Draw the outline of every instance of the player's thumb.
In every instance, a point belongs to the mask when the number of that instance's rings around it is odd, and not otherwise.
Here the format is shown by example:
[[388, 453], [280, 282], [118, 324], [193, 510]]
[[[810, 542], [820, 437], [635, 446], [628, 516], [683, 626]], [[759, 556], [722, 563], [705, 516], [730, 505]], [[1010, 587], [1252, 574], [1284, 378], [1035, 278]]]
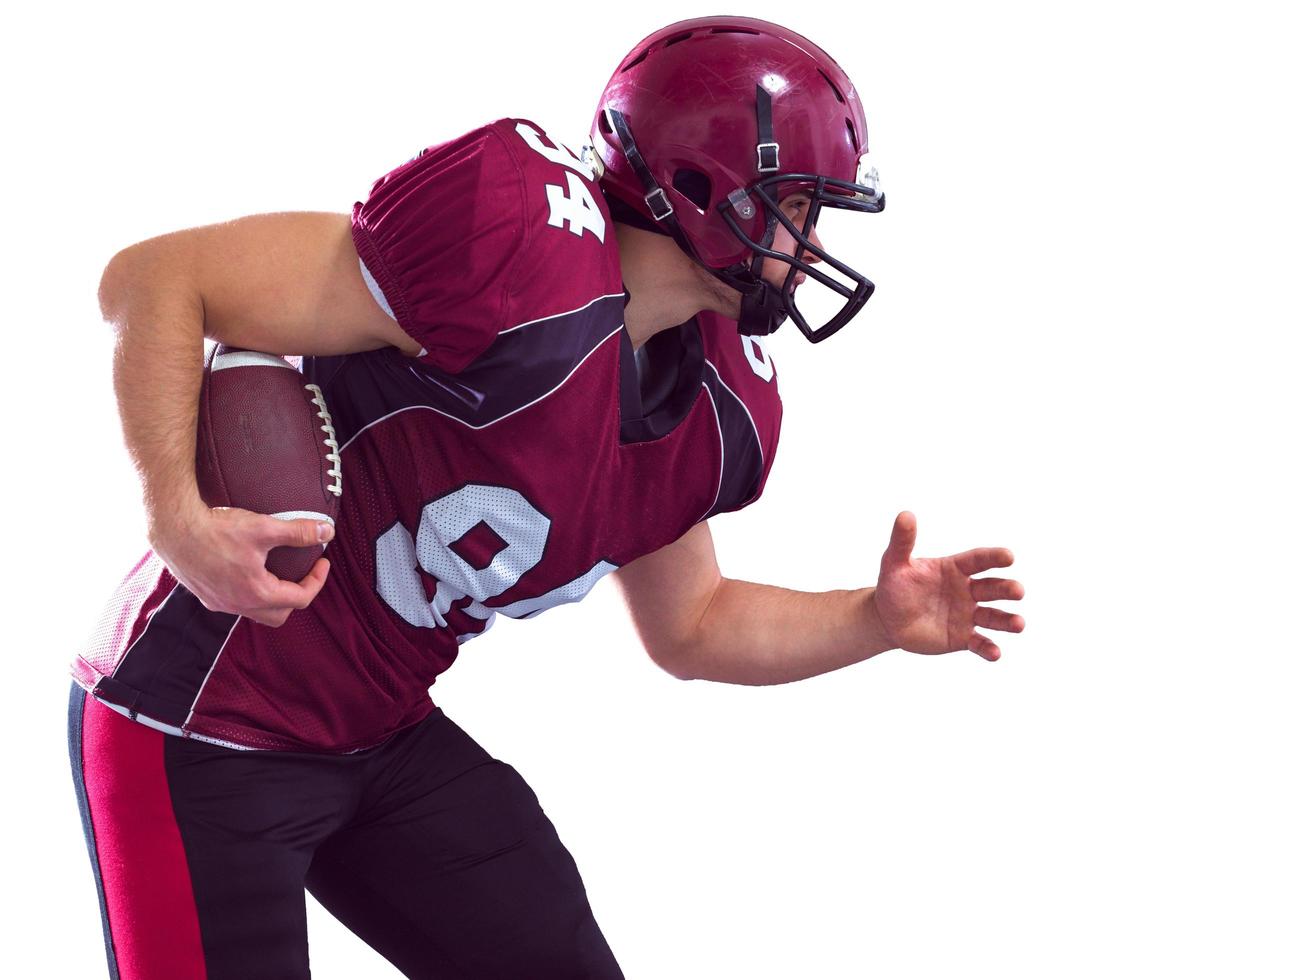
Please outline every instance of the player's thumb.
[[904, 511], [898, 515], [891, 533], [890, 541], [883, 558], [883, 564], [901, 564], [909, 561], [915, 544], [916, 534], [916, 522], [915, 515], [910, 512]]
[[317, 519], [303, 517], [299, 514], [287, 515], [274, 514], [276, 525], [269, 525], [271, 543], [281, 546], [304, 547], [326, 543], [334, 537], [334, 526], [330, 519]]

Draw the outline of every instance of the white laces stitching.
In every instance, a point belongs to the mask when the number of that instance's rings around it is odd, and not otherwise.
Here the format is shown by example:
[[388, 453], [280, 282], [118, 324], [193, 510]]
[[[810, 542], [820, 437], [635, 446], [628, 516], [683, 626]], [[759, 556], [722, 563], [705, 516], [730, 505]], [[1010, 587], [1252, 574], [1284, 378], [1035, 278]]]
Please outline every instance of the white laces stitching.
[[339, 497], [342, 493], [342, 481], [341, 460], [335, 430], [320, 387], [315, 384], [306, 384], [304, 388], [312, 393], [312, 401], [318, 408], [318, 417], [325, 423], [319, 427], [326, 434], [322, 441], [328, 448], [325, 458], [332, 464], [326, 473], [335, 480], [334, 484], [327, 487], [327, 491]]

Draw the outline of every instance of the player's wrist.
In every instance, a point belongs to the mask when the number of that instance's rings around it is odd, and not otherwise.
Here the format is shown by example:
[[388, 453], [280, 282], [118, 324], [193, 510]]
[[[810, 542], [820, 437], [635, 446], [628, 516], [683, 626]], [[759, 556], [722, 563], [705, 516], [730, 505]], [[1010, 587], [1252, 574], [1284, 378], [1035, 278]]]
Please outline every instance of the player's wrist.
[[191, 536], [211, 513], [210, 509], [201, 498], [195, 485], [191, 484], [188, 488], [166, 494], [154, 493], [147, 494], [147, 538], [157, 550], [160, 545]]
[[899, 643], [884, 622], [877, 600], [878, 587], [871, 587], [860, 591], [859, 596], [869, 645], [874, 651], [873, 655], [900, 648]]

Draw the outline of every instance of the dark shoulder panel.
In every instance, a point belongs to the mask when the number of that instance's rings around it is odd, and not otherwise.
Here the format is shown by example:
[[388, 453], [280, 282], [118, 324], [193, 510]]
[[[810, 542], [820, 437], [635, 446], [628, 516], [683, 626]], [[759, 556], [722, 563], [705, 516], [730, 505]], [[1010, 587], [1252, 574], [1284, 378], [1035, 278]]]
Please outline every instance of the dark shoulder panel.
[[723, 461], [721, 490], [711, 513], [719, 513], [739, 509], [756, 500], [761, 494], [777, 451], [782, 411], [775, 368], [763, 338], [741, 336], [735, 323], [714, 313], [701, 314], [706, 362], [704, 384], [712, 398], [721, 435]]
[[574, 371], [622, 328], [623, 296], [619, 294], [599, 297], [581, 308], [527, 323], [500, 333], [480, 356], [456, 375], [390, 348], [342, 357], [304, 358], [304, 376], [322, 387], [333, 417], [338, 440], [343, 448], [360, 431], [394, 413], [407, 408], [426, 407], [473, 429], [484, 428], [546, 397], [563, 385]]

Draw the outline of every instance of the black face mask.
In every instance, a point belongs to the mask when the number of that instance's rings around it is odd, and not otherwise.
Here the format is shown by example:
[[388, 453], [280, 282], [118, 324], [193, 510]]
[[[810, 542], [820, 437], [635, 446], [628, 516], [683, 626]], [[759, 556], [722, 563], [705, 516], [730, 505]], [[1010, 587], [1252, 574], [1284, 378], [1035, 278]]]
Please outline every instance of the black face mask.
[[[740, 332], [748, 336], [772, 333], [788, 319], [792, 319], [809, 341], [815, 343], [827, 339], [853, 318], [874, 292], [874, 283], [815, 244], [810, 238], [823, 206], [874, 213], [884, 210], [884, 196], [877, 188], [810, 174], [779, 174], [759, 180], [742, 191], [737, 191], [717, 209], [736, 236], [753, 251], [752, 261], [723, 270], [709, 270], [742, 294]], [[801, 273], [838, 293], [845, 301], [844, 306], [823, 325], [813, 328], [795, 304], [794, 280]], [[806, 220], [801, 230], [785, 216], [776, 199], [776, 191], [780, 184], [803, 184], [812, 188]], [[757, 200], [768, 212], [762, 241], [750, 239], [735, 217], [751, 218]], [[780, 289], [760, 277], [766, 258], [781, 260], [791, 267]], [[794, 255], [772, 249], [777, 224], [782, 222], [797, 246]], [[852, 287], [826, 274], [821, 268], [798, 257], [812, 254], [851, 281]]]
[[[783, 217], [779, 208], [767, 197], [767, 206], [772, 210], [762, 242], [751, 241], [723, 207], [723, 214], [737, 236], [754, 250], [753, 259], [724, 269], [714, 269], [700, 264], [706, 271], [742, 295], [738, 329], [743, 336], [764, 336], [775, 332], [790, 318], [813, 343], [826, 339], [852, 319], [874, 292], [874, 283], [833, 258], [809, 240], [820, 205], [814, 196], [804, 228], [800, 229]], [[839, 293], [846, 299], [844, 307], [826, 323], [814, 330], [795, 304], [794, 279], [801, 272]], [[855, 284], [852, 289], [832, 278], [811, 264], [771, 248], [778, 221], [784, 221], [792, 238], [803, 247], [798, 250], [800, 255], [814, 254], [848, 276]], [[614, 220], [673, 238], [688, 256], [699, 262], [690, 246], [671, 230], [659, 225], [614, 196], [606, 199]], [[761, 277], [763, 261], [769, 257], [787, 262], [791, 268], [781, 289]], [[836, 200], [836, 207], [847, 207], [845, 196], [828, 195], [825, 201]], [[884, 199], [882, 194], [877, 202], [882, 208]]]

